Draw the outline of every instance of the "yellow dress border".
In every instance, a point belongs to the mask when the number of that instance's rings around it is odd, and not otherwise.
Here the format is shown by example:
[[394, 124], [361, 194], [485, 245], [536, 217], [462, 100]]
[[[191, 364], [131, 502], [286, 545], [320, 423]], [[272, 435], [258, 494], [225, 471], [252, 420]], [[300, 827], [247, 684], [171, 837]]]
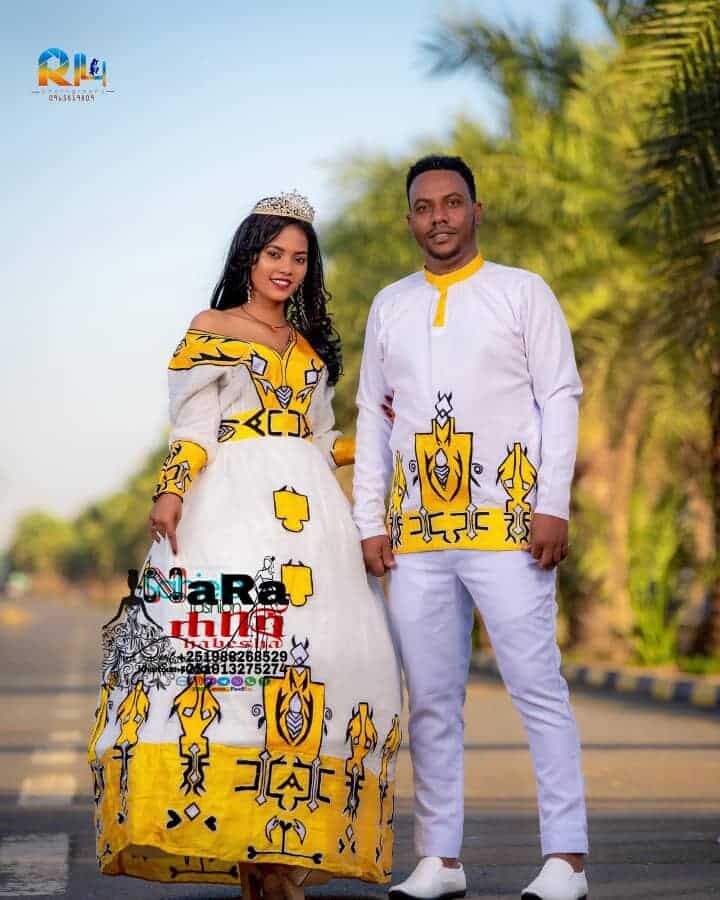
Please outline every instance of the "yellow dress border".
[[98, 867], [106, 875], [124, 874], [164, 882], [194, 881], [239, 884], [242, 865], [267, 863], [302, 866], [339, 877], [352, 877], [382, 884], [390, 877], [393, 843], [394, 786], [363, 766], [362, 771], [348, 772], [347, 760], [321, 755], [315, 761], [296, 753], [270, 754], [263, 748], [243, 748], [212, 744], [205, 764], [202, 792], [183, 789], [183, 763], [176, 744], [137, 744], [126, 767], [127, 791], [122, 791], [123, 766], [117, 751], [107, 750], [98, 761], [103, 788], [97, 800], [96, 825]]

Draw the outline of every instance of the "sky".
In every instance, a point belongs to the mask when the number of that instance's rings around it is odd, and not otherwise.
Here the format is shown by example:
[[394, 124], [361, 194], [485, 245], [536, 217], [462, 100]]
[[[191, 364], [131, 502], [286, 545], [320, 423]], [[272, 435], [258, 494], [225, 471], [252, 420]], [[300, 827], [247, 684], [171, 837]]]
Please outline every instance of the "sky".
[[[442, 138], [460, 113], [499, 129], [503, 110], [495, 93], [471, 74], [432, 78], [420, 47], [445, 16], [476, 11], [498, 23], [533, 24], [541, 32], [552, 30], [566, 4], [559, 0], [479, 0], [455, 5], [439, 0], [366, 0], [362, 3], [164, 2], [129, 0], [121, 4], [73, 3], [3, 4], [0, 13], [0, 45], [3, 61], [0, 246], [0, 378], [0, 549], [10, 540], [17, 515], [35, 508], [71, 517], [89, 502], [114, 492], [162, 439], [167, 426], [166, 363], [193, 314], [206, 307], [234, 230], [258, 197], [295, 188], [310, 197], [322, 225], [342, 206], [333, 177], [344, 161], [360, 154], [408, 154], [425, 137]], [[71, 57], [80, 52], [107, 62], [107, 90], [90, 103], [52, 101], [37, 86], [38, 56], [47, 48], [61, 48]], [[590, 0], [571, 3], [579, 35], [589, 40], [604, 40], [606, 31]]]

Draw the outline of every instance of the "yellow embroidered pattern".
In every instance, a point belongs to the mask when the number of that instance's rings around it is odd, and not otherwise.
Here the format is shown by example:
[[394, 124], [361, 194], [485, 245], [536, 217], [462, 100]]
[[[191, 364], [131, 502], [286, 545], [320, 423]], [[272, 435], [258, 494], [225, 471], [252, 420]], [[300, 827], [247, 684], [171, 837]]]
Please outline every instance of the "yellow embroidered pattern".
[[194, 477], [203, 469], [207, 462], [207, 453], [201, 446], [190, 441], [174, 441], [163, 463], [153, 497], [153, 500], [166, 493], [174, 494], [182, 498], [187, 491]]
[[337, 438], [334, 443], [331, 451], [335, 465], [339, 467], [353, 464], [355, 457], [355, 438]]
[[484, 264], [483, 258], [478, 254], [470, 263], [455, 271], [445, 274], [439, 275], [426, 270], [424, 272], [426, 280], [439, 289], [439, 295], [433, 323], [433, 327], [439, 328], [445, 326], [447, 298], [449, 288], [453, 285], [465, 280], [477, 272]]
[[473, 503], [472, 484], [483, 468], [473, 462], [473, 433], [457, 431], [450, 394], [439, 394], [429, 432], [415, 434], [415, 460], [411, 461], [411, 468], [420, 484], [420, 509], [403, 511], [402, 506], [408, 491], [402, 458], [397, 452], [386, 523], [393, 550], [402, 553], [447, 549], [509, 550], [523, 549], [528, 546], [531, 512], [527, 497], [535, 485], [537, 473], [520, 444], [515, 444], [499, 467], [497, 478], [509, 496], [505, 508], [479, 507]]

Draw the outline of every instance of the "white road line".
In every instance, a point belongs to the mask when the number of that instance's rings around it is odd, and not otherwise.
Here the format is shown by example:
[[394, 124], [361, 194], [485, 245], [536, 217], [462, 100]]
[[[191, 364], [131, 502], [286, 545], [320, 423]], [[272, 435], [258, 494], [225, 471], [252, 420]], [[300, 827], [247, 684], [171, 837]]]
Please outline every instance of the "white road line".
[[66, 720], [75, 720], [79, 718], [81, 714], [78, 711], [65, 709], [60, 709], [56, 711], [55, 715], [57, 719]]
[[60, 730], [49, 732], [48, 741], [51, 744], [64, 745], [82, 743], [87, 739], [88, 735], [79, 730]]
[[69, 837], [66, 833], [52, 834], [10, 835], [0, 840], [0, 896], [9, 897], [19, 897], [61, 894], [65, 893], [68, 877]]
[[86, 704], [83, 698], [78, 696], [77, 692], [66, 691], [58, 694], [55, 699], [55, 703], [59, 706], [66, 707], [82, 707]]
[[63, 807], [71, 804], [77, 789], [77, 780], [73, 775], [56, 773], [47, 773], [47, 774], [28, 776], [22, 782], [18, 799], [18, 805], [22, 807]]
[[55, 700], [54, 709], [56, 713], [63, 711], [67, 711], [73, 714], [83, 714], [90, 703], [85, 703], [73, 695], [61, 695]]
[[37, 749], [31, 755], [30, 760], [30, 764], [33, 770], [39, 767], [46, 766], [52, 766], [57, 768], [64, 767], [70, 767], [82, 764], [83, 757], [78, 751], [54, 750], [47, 750]]
[[65, 720], [87, 720], [88, 716], [91, 716], [95, 707], [91, 704], [79, 704], [73, 697], [73, 701], [59, 701], [54, 710], [54, 714], [55, 718]]

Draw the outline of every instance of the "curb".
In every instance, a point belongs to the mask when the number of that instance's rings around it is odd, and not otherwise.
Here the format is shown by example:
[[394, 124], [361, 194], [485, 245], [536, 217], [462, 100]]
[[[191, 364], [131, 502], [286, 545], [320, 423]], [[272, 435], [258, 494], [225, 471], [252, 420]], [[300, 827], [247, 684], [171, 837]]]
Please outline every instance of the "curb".
[[[561, 664], [561, 672], [569, 684], [597, 689], [609, 692], [638, 695], [658, 701], [680, 703], [707, 709], [720, 709], [720, 684], [710, 683], [698, 678], [666, 678], [630, 673], [625, 671], [578, 664]], [[495, 659], [482, 651], [474, 651], [471, 660], [471, 670], [480, 674], [490, 675], [501, 678]]]

